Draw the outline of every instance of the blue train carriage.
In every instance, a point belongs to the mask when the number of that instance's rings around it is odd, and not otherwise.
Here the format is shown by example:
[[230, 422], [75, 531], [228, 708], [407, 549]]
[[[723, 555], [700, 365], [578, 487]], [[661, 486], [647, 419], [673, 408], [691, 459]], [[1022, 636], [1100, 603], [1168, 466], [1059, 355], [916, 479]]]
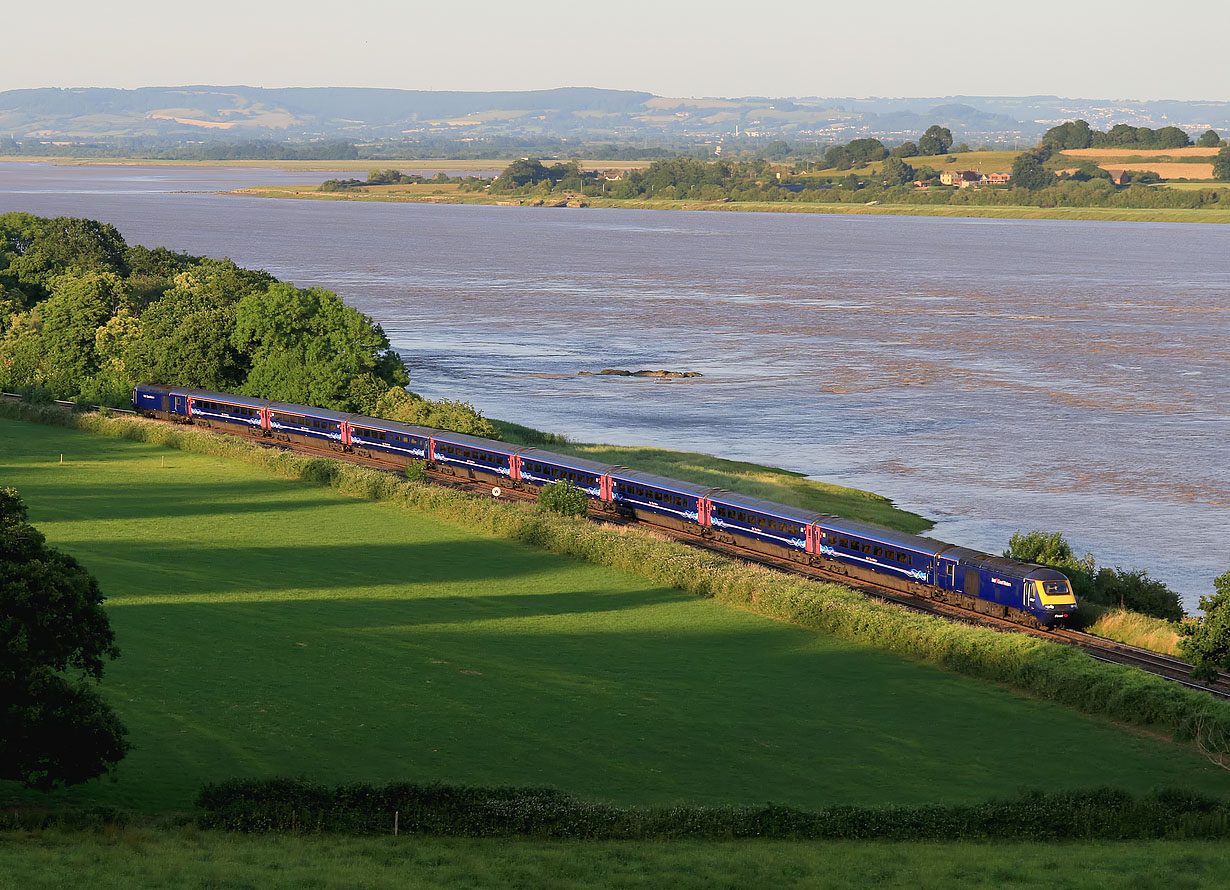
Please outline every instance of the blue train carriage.
[[514, 446], [488, 439], [461, 434], [435, 430], [432, 435], [429, 463], [434, 469], [456, 476], [473, 480], [493, 483], [496, 488], [513, 482], [512, 458], [525, 449], [521, 446]]
[[700, 534], [704, 525], [704, 502], [707, 495], [717, 489], [620, 467], [615, 467], [609, 471], [610, 498], [615, 511], [636, 519], [694, 534]]
[[830, 571], [910, 593], [932, 593], [937, 555], [952, 546], [931, 538], [904, 533], [851, 520], [829, 518], [820, 521], [815, 538], [815, 553], [821, 566]]
[[514, 481], [522, 487], [538, 488], [561, 481], [567, 481], [583, 491], [592, 499], [607, 504], [611, 503], [609, 473], [614, 468], [609, 465], [577, 457], [560, 454], [535, 448], [525, 448], [513, 457]]
[[282, 402], [268, 402], [268, 432], [275, 439], [318, 447], [323, 444], [337, 451], [344, 451], [347, 446], [346, 437], [349, 414], [332, 410]]
[[348, 422], [347, 444], [351, 451], [361, 456], [385, 459], [404, 467], [416, 461], [425, 461], [429, 459], [432, 434], [438, 431], [429, 428], [352, 414]]
[[141, 415], [167, 420], [186, 421], [188, 414], [188, 404], [186, 391], [182, 388], [146, 382], [135, 385], [132, 392], [132, 406], [134, 411]]
[[817, 522], [834, 518], [830, 515], [793, 507], [754, 497], [717, 489], [707, 496], [705, 507], [705, 524], [709, 526], [715, 539], [744, 546], [770, 555], [789, 558], [802, 563], [810, 562]]
[[1056, 570], [959, 547], [950, 547], [937, 557], [936, 586], [943, 591], [944, 600], [981, 613], [1043, 627], [1066, 622], [1077, 609], [1068, 578]]
[[262, 435], [267, 426], [269, 400], [196, 389], [175, 389], [172, 394], [173, 399], [178, 395], [186, 395], [188, 416], [193, 424], [205, 427], [218, 427], [232, 432], [240, 430]]

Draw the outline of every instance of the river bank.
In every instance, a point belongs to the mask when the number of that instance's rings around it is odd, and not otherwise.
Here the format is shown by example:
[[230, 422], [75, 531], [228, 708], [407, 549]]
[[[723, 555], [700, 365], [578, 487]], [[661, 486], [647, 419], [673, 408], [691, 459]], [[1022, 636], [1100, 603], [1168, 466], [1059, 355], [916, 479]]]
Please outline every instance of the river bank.
[[877, 203], [822, 203], [617, 199], [574, 195], [567, 202], [553, 196], [545, 203], [539, 198], [506, 195], [494, 196], [461, 191], [449, 183], [428, 183], [378, 188], [378, 191], [321, 192], [317, 186], [285, 185], [249, 187], [228, 192], [233, 195], [279, 199], [382, 203], [456, 204], [535, 207], [544, 209], [593, 207], [655, 210], [715, 211], [913, 216], [959, 218], [1194, 223], [1230, 223], [1230, 210], [1218, 209], [1067, 207], [1044, 208], [1021, 205], [997, 206], [887, 204]]

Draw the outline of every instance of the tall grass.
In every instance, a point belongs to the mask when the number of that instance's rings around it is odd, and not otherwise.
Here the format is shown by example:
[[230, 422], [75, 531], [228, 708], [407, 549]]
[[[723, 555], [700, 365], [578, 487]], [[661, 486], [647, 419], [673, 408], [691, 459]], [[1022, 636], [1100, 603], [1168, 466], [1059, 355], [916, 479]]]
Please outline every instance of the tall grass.
[[1105, 612], [1087, 628], [1089, 633], [1114, 641], [1164, 654], [1180, 657], [1179, 642], [1181, 638], [1175, 623], [1134, 612], [1120, 609], [1113, 609]]
[[0, 402], [0, 414], [238, 460], [263, 467], [282, 476], [328, 486], [346, 495], [390, 502], [477, 531], [534, 545], [555, 553], [583, 559], [700, 596], [706, 596], [743, 609], [866, 644], [1008, 686], [1097, 715], [1166, 733], [1217, 754], [1230, 754], [1230, 706], [1141, 671], [1091, 660], [1083, 652], [1033, 637], [959, 625], [867, 599], [853, 590], [740, 563], [676, 543], [634, 527], [611, 528], [536, 510], [534, 506], [476, 498], [449, 489], [412, 482], [379, 470], [262, 447], [238, 438], [142, 419], [71, 413], [55, 408]]

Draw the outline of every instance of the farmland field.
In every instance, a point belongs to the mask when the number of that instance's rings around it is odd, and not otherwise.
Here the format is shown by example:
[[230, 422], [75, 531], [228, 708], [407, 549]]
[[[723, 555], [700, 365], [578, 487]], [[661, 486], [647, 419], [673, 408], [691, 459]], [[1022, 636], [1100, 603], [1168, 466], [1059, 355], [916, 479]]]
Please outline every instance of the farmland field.
[[636, 578], [432, 521], [386, 504], [351, 499], [226, 460], [57, 428], [0, 420], [0, 482], [17, 487], [48, 540], [80, 559], [101, 581], [123, 656], [109, 667], [103, 690], [131, 731], [133, 750], [112, 778], [43, 798], [5, 786], [0, 797], [29, 802], [111, 804], [154, 812], [187, 808], [202, 783], [235, 776], [300, 775], [322, 781], [438, 780], [479, 784], [549, 784], [585, 798], [631, 804], [777, 801], [801, 806], [969, 801], [1014, 794], [1023, 787], [1076, 788], [1110, 785], [1138, 792], [1161, 786], [1187, 786], [1222, 795], [1230, 791], [1230, 775], [1187, 749], [932, 667], [662, 588]]

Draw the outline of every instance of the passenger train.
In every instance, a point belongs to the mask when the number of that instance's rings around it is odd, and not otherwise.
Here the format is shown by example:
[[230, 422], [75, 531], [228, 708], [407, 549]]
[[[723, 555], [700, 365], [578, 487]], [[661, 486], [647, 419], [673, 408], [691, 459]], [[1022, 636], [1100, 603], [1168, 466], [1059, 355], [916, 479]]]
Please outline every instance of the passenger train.
[[370, 458], [399, 469], [421, 461], [430, 469], [500, 486], [533, 490], [565, 479], [578, 487], [602, 509], [661, 526], [739, 546], [908, 593], [923, 595], [998, 617], [1046, 628], [1069, 621], [1078, 608], [1068, 579], [1056, 570], [963, 548], [923, 536], [912, 535], [727, 491], [543, 450], [429, 428], [307, 406], [189, 388], [143, 383], [133, 388], [132, 407], [142, 415], [295, 444], [315, 445]]

